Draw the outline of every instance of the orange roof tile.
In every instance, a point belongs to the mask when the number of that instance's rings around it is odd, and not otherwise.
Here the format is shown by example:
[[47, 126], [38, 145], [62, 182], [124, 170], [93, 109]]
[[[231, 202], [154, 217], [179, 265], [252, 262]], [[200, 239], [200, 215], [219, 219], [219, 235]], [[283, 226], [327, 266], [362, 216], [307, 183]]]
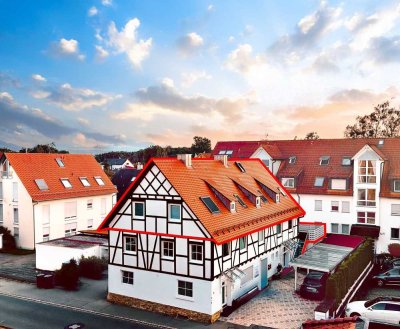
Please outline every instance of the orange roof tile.
[[[5, 157], [9, 160], [11, 166], [34, 201], [44, 201], [62, 199], [110, 194], [117, 192], [115, 187], [92, 155], [82, 154], [61, 154], [29, 153], [4, 153]], [[48, 190], [40, 190], [35, 182], [36, 179], [44, 179], [48, 187]], [[61, 181], [62, 178], [66, 178], [71, 182], [72, 188], [65, 188]], [[79, 177], [86, 177], [91, 186], [84, 187]], [[101, 177], [104, 183], [103, 187], [98, 184], [93, 177]], [[63, 160], [65, 167], [60, 167], [56, 161], [57, 157]]]
[[346, 317], [344, 318], [339, 318], [324, 320], [309, 320], [303, 323], [302, 328], [305, 329], [356, 329], [357, 327], [357, 323], [363, 323], [363, 321], [357, 317]]
[[[187, 168], [182, 161], [175, 159], [167, 159], [152, 159], [140, 175], [129, 188], [127, 193], [112, 210], [99, 228], [103, 229], [122, 205], [124, 204], [125, 200], [141, 181], [140, 177], [145, 175], [153, 164], [157, 166], [201, 222], [217, 244], [223, 243], [279, 223], [305, 215], [304, 211], [288, 193], [286, 197], [280, 197], [281, 201], [277, 203], [264, 193], [256, 181], [257, 180], [276, 191], [278, 187], [285, 190], [259, 159], [244, 159], [240, 161], [246, 172], [242, 173], [232, 160], [228, 160], [228, 167], [225, 167], [221, 161], [208, 159], [192, 159], [192, 168]], [[236, 212], [231, 213], [212, 191], [209, 185], [211, 185], [222, 194], [230, 198], [237, 193], [246, 204], [246, 209], [236, 202]], [[263, 195], [268, 199], [268, 203], [262, 203], [260, 208], [256, 207], [243, 193], [237, 186], [234, 181], [239, 182], [252, 192]], [[201, 200], [202, 196], [209, 196], [219, 208], [220, 213], [211, 213]]]
[[[220, 150], [233, 149], [232, 157], [242, 158], [251, 156], [261, 145], [268, 153], [275, 154], [275, 159], [282, 159], [283, 161], [277, 175], [279, 177], [292, 177], [299, 176], [296, 187], [293, 191], [304, 194], [315, 194], [352, 195], [352, 180], [353, 166], [343, 166], [341, 163], [343, 157], [352, 157], [366, 145], [368, 145], [385, 161], [380, 194], [383, 197], [400, 198], [400, 193], [393, 192], [393, 179], [400, 179], [400, 138], [361, 138], [357, 139], [329, 139], [307, 140], [287, 140], [240, 142], [218, 142], [213, 151], [213, 155], [217, 155]], [[338, 178], [349, 178], [350, 187], [347, 191], [330, 190], [327, 182], [327, 178], [323, 187], [314, 187], [315, 177]], [[330, 156], [329, 165], [323, 166], [319, 165], [320, 156]], [[290, 165], [287, 160], [292, 156], [296, 156], [296, 162]], [[246, 153], [239, 151], [243, 144], [246, 148]], [[378, 145], [380, 140], [384, 141], [382, 145]], [[279, 148], [279, 152], [275, 151]]]

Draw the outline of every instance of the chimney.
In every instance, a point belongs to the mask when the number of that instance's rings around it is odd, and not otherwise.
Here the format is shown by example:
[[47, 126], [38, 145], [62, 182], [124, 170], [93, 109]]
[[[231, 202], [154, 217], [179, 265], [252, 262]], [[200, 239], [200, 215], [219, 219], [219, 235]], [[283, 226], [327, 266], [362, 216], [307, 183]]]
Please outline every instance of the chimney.
[[225, 167], [228, 167], [228, 155], [215, 155], [214, 158], [214, 160], [218, 160], [222, 162]]
[[192, 155], [190, 154], [178, 154], [177, 157], [177, 159], [182, 161], [185, 165], [187, 168], [191, 168], [192, 166]]

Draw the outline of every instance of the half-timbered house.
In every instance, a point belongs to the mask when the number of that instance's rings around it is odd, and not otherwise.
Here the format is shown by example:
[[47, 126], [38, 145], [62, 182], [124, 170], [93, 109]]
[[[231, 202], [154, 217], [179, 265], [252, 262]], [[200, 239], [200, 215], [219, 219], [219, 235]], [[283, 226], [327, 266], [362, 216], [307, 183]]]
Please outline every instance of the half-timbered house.
[[223, 308], [230, 305], [242, 296], [267, 286], [269, 277], [275, 273], [277, 265], [290, 256], [289, 242], [297, 237], [299, 217], [304, 216], [304, 211], [259, 159], [228, 160], [227, 155], [213, 159], [192, 159], [190, 155], [178, 155], [178, 159], [151, 159], [98, 229], [109, 229], [109, 285], [108, 300], [115, 302], [174, 315], [178, 314], [202, 321], [212, 322], [218, 318]]

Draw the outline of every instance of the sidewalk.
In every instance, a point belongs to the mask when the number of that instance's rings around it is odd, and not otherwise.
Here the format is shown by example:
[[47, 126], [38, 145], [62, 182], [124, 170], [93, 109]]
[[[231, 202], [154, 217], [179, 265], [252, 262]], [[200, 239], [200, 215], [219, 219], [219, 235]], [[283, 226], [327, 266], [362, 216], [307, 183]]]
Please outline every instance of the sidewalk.
[[[67, 291], [60, 289], [38, 289], [36, 285], [9, 280], [0, 278], [0, 294], [14, 295], [39, 301], [69, 307], [78, 308], [84, 311], [93, 312], [97, 312], [113, 316], [121, 317], [133, 320], [137, 320], [165, 327], [188, 329], [203, 329], [207, 328], [214, 329], [242, 329], [247, 327], [240, 325], [219, 321], [212, 325], [203, 324], [185, 319], [168, 317], [160, 314], [109, 303], [106, 299], [107, 284], [107, 280], [102, 280], [98, 281], [94, 280], [81, 279], [82, 283], [79, 291]], [[99, 322], [101, 318], [99, 314]]]

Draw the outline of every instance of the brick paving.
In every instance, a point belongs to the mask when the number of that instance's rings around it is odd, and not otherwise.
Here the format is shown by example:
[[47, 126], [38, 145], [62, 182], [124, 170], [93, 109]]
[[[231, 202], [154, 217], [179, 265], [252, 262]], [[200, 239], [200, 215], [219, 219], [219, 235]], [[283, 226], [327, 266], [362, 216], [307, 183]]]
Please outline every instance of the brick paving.
[[30, 282], [32, 283], [36, 281], [36, 265], [35, 254], [23, 255], [15, 255], [0, 253], [0, 277], [26, 282]]
[[[271, 281], [266, 289], [247, 303], [239, 308], [227, 317], [220, 319], [227, 321], [247, 326], [253, 324], [273, 327], [279, 329], [291, 329], [299, 328], [303, 322], [309, 319], [313, 319], [314, 315], [313, 311], [320, 302], [304, 299], [294, 292], [294, 274], [292, 273], [286, 277], [275, 281]], [[304, 278], [304, 274], [298, 273], [298, 283], [302, 282]]]

